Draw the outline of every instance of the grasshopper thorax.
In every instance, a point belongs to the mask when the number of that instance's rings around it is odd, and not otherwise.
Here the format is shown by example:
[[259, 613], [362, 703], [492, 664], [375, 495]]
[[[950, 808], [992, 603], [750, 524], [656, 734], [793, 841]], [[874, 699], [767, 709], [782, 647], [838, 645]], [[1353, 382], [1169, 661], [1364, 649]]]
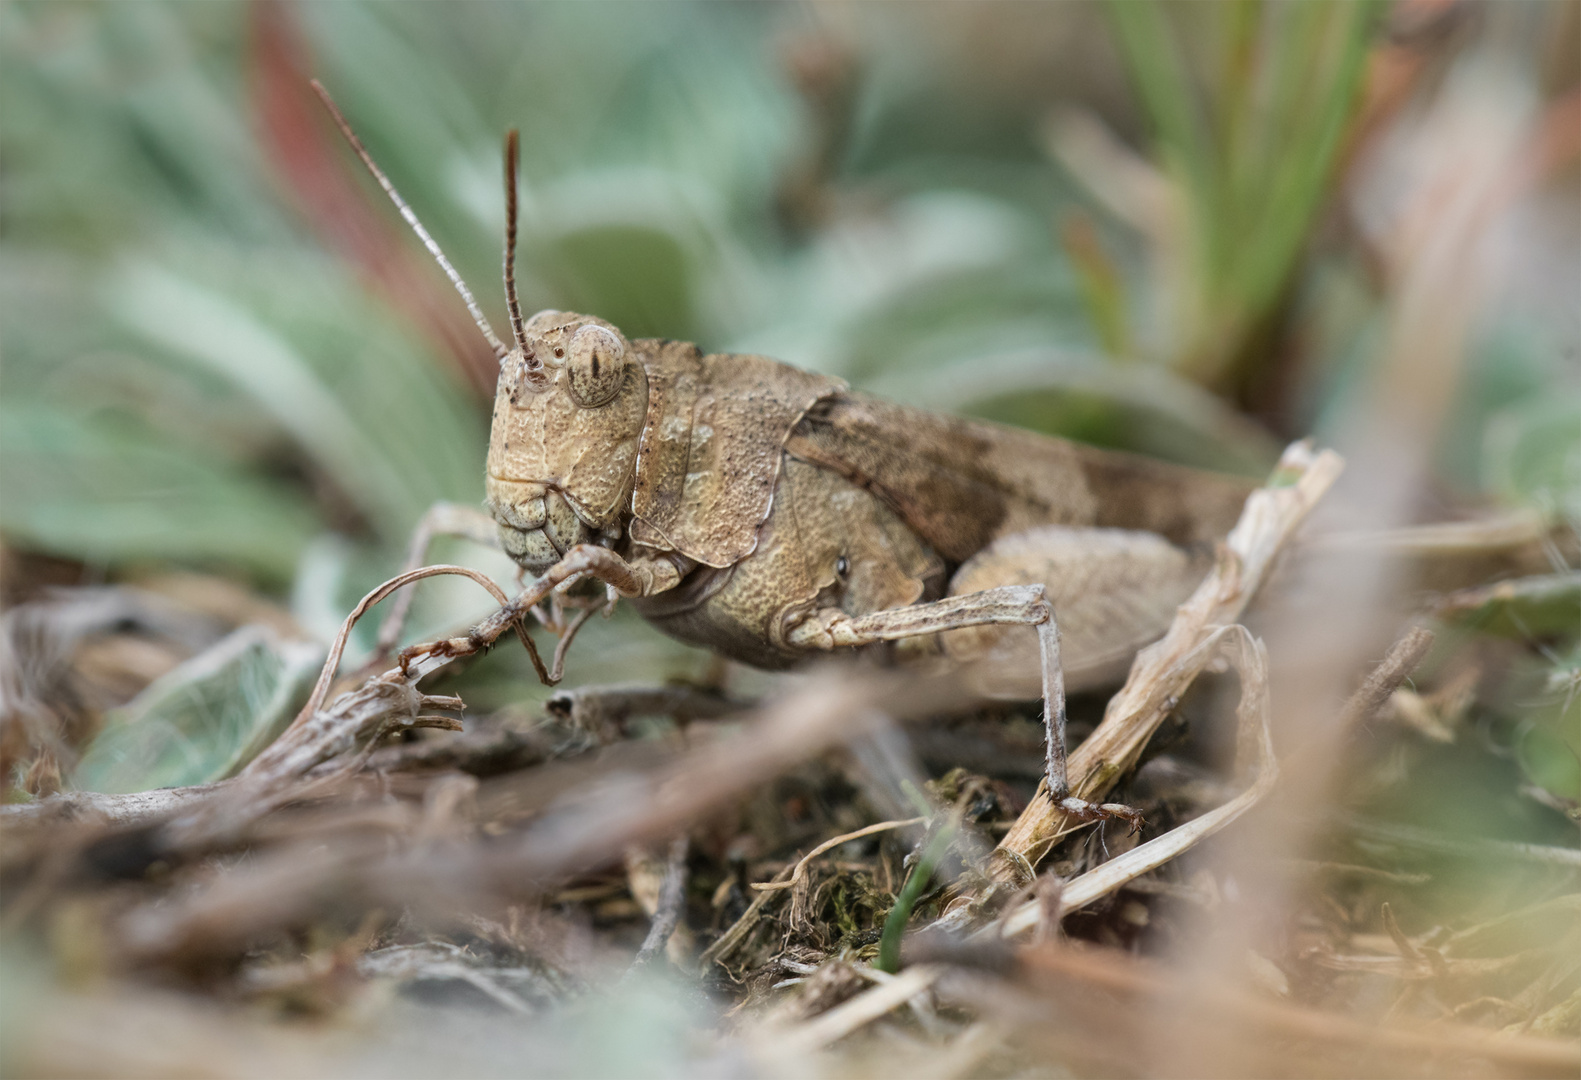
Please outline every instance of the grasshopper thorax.
[[639, 440], [646, 417], [649, 390], [645, 372], [630, 344], [615, 326], [593, 317], [544, 310], [525, 322], [521, 343], [502, 358], [494, 408], [486, 482], [487, 506], [498, 524], [504, 549], [524, 568], [540, 573], [576, 544], [619, 538], [630, 503]]

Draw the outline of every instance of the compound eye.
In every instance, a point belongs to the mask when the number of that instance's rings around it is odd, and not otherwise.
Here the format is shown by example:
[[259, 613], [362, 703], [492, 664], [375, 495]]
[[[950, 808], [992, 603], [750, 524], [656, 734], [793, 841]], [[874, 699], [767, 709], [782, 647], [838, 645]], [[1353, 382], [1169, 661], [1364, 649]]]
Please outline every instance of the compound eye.
[[614, 334], [600, 326], [585, 326], [577, 331], [570, 342], [566, 362], [566, 374], [571, 395], [580, 406], [589, 409], [603, 405], [615, 397], [623, 382], [627, 363], [623, 345]]

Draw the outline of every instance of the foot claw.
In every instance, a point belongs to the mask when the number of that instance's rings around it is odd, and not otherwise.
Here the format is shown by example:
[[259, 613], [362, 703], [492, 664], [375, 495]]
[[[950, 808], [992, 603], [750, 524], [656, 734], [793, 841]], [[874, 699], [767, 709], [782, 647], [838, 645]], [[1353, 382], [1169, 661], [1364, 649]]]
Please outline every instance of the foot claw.
[[1130, 825], [1130, 834], [1138, 833], [1146, 822], [1139, 810], [1122, 804], [1112, 803], [1095, 804], [1072, 796], [1068, 796], [1059, 802], [1059, 808], [1067, 814], [1087, 822], [1111, 819], [1122, 819]]

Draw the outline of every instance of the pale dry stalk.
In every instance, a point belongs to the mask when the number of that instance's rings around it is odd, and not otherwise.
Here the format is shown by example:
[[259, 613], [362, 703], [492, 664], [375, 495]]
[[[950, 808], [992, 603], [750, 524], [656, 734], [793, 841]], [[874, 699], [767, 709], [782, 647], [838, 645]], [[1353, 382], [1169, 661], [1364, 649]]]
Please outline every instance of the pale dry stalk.
[[[1173, 990], [1190, 993], [1203, 1010], [1187, 1020], [1187, 1024], [1223, 1024], [1248, 1034], [1241, 1050], [1266, 1054], [1289, 1054], [1292, 1040], [1322, 1049], [1310, 1060], [1313, 1067], [1333, 1055], [1361, 1050], [1372, 1051], [1365, 1074], [1392, 1075], [1388, 1055], [1404, 1055], [1419, 1068], [1427, 1054], [1445, 1062], [1483, 1059], [1506, 1070], [1538, 1075], [1574, 1075], [1581, 1066], [1581, 1047], [1575, 1041], [1498, 1032], [1462, 1023], [1439, 1021], [1408, 1026], [1375, 1023], [1365, 1019], [1265, 998], [1227, 981], [1207, 981], [1113, 949], [1076, 949], [1055, 944], [1021, 949], [1019, 957], [1034, 989], [1044, 988], [1053, 995], [1076, 988], [1086, 995], [1098, 990], [1121, 995], [1116, 1017], [1131, 1029], [1158, 1022], [1157, 1014], [1133, 1005]], [[1267, 1057], [1250, 1063], [1249, 1075], [1267, 1075], [1275, 1060]], [[1278, 1060], [1283, 1075], [1304, 1075], [1306, 1071], [1287, 1057]], [[1175, 1018], [1169, 1029], [1188, 1043], [1192, 1034]], [[1135, 1044], [1124, 1027], [1109, 1033], [1110, 1037]]]
[[[1108, 704], [1103, 721], [1069, 758], [1072, 794], [1089, 802], [1100, 802], [1124, 773], [1134, 766], [1145, 745], [1211, 657], [1201, 646], [1222, 626], [1235, 622], [1264, 581], [1273, 561], [1311, 509], [1336, 480], [1344, 463], [1333, 451], [1316, 451], [1304, 441], [1286, 449], [1274, 476], [1279, 484], [1253, 491], [1236, 526], [1223, 543], [1217, 565], [1189, 599], [1181, 605], [1166, 636], [1138, 654], [1125, 685]], [[1000, 843], [989, 866], [993, 879], [1019, 887], [1025, 883], [1025, 866], [1034, 867], [1060, 838], [1083, 824], [1058, 808], [1043, 785]]]

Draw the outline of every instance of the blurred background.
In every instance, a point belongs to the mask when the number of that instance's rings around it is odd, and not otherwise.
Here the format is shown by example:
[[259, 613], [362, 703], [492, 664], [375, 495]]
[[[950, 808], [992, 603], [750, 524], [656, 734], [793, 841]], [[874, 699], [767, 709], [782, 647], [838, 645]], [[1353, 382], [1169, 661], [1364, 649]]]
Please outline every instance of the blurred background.
[[[1288, 438], [1356, 441], [1347, 424], [1370, 407], [1410, 433], [1424, 456], [1393, 522], [1440, 519], [1472, 508], [1529, 506], [1555, 520], [1581, 515], [1581, 231], [1576, 4], [1409, 2], [1399, 4], [943, 5], [476, 4], [461, 17], [444, 4], [12, 4], [3, 9], [3, 204], [0, 208], [0, 508], [7, 603], [47, 586], [203, 571], [277, 602], [310, 637], [327, 640], [355, 598], [394, 570], [417, 518], [437, 499], [479, 504], [494, 361], [449, 286], [341, 142], [305, 83], [320, 77], [500, 326], [501, 132], [523, 131], [522, 303], [596, 313], [636, 335], [693, 339], [707, 350], [761, 352], [913, 404], [980, 415], [1111, 447], [1258, 476]], [[612, 648], [648, 674], [699, 661], [639, 630], [573, 653], [572, 663]], [[416, 632], [434, 633], [477, 609], [471, 585], [427, 585]], [[530, 691], [512, 662], [495, 696]], [[440, 548], [504, 576], [508, 563]]]
[[[1581, 602], [1572, 555], [1581, 514], [1581, 4], [1573, 2], [1139, 3], [259, 3], [10, 3], [0, 6], [0, 585], [15, 641], [49, 640], [54, 699], [13, 682], [2, 751], [12, 801], [67, 787], [119, 792], [220, 778], [246, 760], [298, 706], [340, 621], [360, 595], [396, 570], [415, 522], [438, 499], [479, 505], [495, 362], [449, 285], [343, 144], [306, 84], [318, 77], [500, 326], [501, 140], [508, 126], [522, 131], [522, 306], [597, 313], [630, 335], [694, 339], [707, 351], [761, 352], [895, 399], [1252, 477], [1265, 476], [1285, 442], [1310, 435], [1351, 458], [1328, 525], [1357, 533], [1454, 520], [1537, 552], [1517, 568], [1543, 588], [1464, 608], [1451, 639], [1483, 650], [1475, 705], [1423, 714], [1453, 736], [1394, 756], [1397, 783], [1368, 787], [1375, 811], [1423, 825], [1451, 814], [1529, 843], [1573, 843], [1581, 779]], [[593, 626], [572, 652], [566, 682], [712, 678], [713, 662], [621, 615]], [[458, 681], [471, 709], [533, 709], [546, 697], [518, 650], [500, 650]], [[431, 636], [488, 610], [474, 585], [425, 584], [410, 638]], [[434, 554], [484, 568], [510, 589], [513, 568], [490, 552], [455, 541]], [[374, 627], [362, 626], [347, 666], [368, 655]]]

